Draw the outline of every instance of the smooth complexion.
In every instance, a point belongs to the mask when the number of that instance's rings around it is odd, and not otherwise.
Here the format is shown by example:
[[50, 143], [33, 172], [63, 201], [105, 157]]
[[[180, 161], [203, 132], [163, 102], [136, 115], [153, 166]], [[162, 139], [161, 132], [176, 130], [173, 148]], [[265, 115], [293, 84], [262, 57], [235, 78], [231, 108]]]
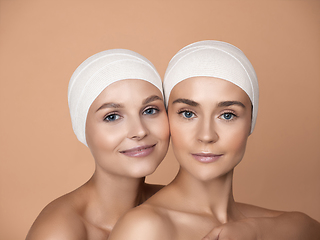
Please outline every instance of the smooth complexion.
[[169, 140], [169, 130], [167, 116], [161, 92], [152, 84], [142, 80], [130, 80], [118, 81], [105, 88], [92, 104], [87, 115], [86, 130], [87, 142], [95, 161], [95, 171], [91, 179], [81, 187], [51, 202], [39, 215], [28, 234], [26, 240], [47, 240], [51, 239], [68, 240], [85, 240], [89, 239], [106, 240], [118, 219], [126, 212], [144, 201], [156, 192], [161, 186], [151, 185], [144, 183], [144, 177], [152, 173], [163, 159], [167, 151]]
[[[185, 80], [177, 84], [173, 89], [170, 95], [168, 107], [168, 113], [172, 144], [175, 156], [181, 166], [174, 181], [161, 190], [143, 204], [130, 212], [124, 218], [120, 220], [110, 236], [110, 240], [147, 239], [187, 240], [202, 239], [213, 228], [229, 222], [241, 221], [249, 217], [272, 217], [279, 216], [279, 212], [262, 209], [254, 206], [237, 203], [233, 199], [232, 187], [233, 169], [241, 160], [244, 154], [251, 126], [251, 114], [252, 108], [250, 100], [246, 93], [239, 87], [225, 80], [209, 77], [193, 77]], [[244, 230], [254, 235], [251, 223], [243, 226], [249, 226], [251, 230]]]
[[209, 181], [231, 173], [233, 169], [241, 160], [245, 151], [247, 139], [249, 135], [251, 124], [251, 104], [250, 100], [243, 90], [230, 82], [218, 79], [202, 77], [198, 77], [196, 81], [192, 78], [183, 81], [174, 88], [170, 96], [168, 112], [171, 129], [171, 137], [175, 155], [179, 162], [182, 169], [194, 177], [202, 181]]
[[320, 235], [318, 223], [304, 214], [298, 213], [287, 213], [266, 209], [252, 205], [235, 202], [232, 189], [233, 171], [243, 157], [251, 127], [251, 117], [252, 107], [248, 96], [242, 89], [230, 82], [220, 79], [209, 77], [194, 77], [182, 81], [173, 88], [169, 98], [168, 113], [173, 149], [180, 166], [177, 176], [170, 184], [158, 192], [143, 204], [131, 210], [118, 221], [108, 240], [163, 240], [193, 240], [197, 239], [216, 240], [239, 239], [244, 240], [271, 239], [302, 240], [300, 239], [317, 240]]
[[151, 84], [145, 81], [139, 80], [123, 80], [114, 83], [107, 87], [95, 100], [89, 109], [86, 128], [87, 143], [96, 161], [96, 173], [103, 172], [112, 175], [136, 178], [140, 178], [150, 174], [155, 170], [165, 156], [168, 146], [169, 130], [167, 118], [162, 96], [159, 90]]

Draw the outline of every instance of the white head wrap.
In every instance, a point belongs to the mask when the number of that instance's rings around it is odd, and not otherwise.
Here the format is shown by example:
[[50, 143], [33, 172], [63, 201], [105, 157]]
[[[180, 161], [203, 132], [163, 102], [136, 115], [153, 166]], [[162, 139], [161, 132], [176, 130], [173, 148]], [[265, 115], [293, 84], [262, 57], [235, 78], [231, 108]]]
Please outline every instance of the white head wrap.
[[162, 92], [162, 81], [157, 71], [151, 62], [144, 57], [137, 53], [126, 49], [113, 49], [101, 52], [94, 55], [85, 60], [74, 72], [70, 80], [68, 90], [68, 99], [69, 107], [73, 129], [79, 141], [87, 145], [85, 132], [87, 115], [89, 109], [92, 103], [105, 88], [116, 81], [128, 79], [136, 79], [148, 81], [155, 86]]
[[170, 61], [165, 74], [163, 86], [164, 86], [164, 93], [166, 100], [166, 106], [168, 102], [171, 91], [179, 82], [192, 77], [202, 76], [220, 78], [228, 81], [236, 85], [246, 92], [250, 99], [253, 107], [252, 114], [251, 134], [254, 128], [257, 116], [259, 92], [257, 77], [253, 67], [242, 51], [229, 43], [211, 40], [207, 40], [194, 43], [187, 46], [180, 50]]

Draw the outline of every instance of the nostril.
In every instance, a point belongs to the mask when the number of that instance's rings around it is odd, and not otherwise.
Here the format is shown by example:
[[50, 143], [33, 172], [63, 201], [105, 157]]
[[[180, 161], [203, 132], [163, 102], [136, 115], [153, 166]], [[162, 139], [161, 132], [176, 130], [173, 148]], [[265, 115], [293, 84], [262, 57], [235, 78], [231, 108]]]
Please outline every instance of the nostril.
[[218, 141], [219, 138], [216, 132], [210, 132], [211, 131], [204, 133], [205, 134], [199, 136], [198, 141], [204, 143], [213, 143], [217, 141]]
[[133, 129], [134, 130], [130, 133], [132, 134], [129, 134], [129, 138], [134, 139], [141, 139], [147, 136], [148, 134], [148, 130], [145, 128], [141, 126], [141, 128], [137, 128]]

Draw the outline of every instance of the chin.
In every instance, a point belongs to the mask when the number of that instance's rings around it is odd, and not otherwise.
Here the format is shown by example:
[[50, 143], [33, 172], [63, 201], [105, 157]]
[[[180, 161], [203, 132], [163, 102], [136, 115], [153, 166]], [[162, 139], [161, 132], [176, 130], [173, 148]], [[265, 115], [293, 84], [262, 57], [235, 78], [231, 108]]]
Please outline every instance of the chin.
[[129, 173], [131, 177], [136, 178], [140, 178], [145, 177], [151, 174], [155, 171], [159, 164], [155, 165], [151, 165], [149, 164], [146, 166], [137, 166], [137, 168], [131, 168]]
[[233, 168], [224, 168], [220, 166], [207, 166], [203, 165], [205, 166], [195, 166], [192, 168], [186, 169], [189, 173], [191, 175], [196, 179], [200, 180], [198, 181], [207, 182], [212, 181], [220, 178], [228, 176], [229, 174], [233, 172]]

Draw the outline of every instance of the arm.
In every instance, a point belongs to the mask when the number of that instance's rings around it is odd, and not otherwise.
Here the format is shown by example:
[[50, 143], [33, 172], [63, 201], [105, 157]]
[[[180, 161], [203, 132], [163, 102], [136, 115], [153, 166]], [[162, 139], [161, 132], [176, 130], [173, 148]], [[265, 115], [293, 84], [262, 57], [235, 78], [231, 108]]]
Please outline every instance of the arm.
[[213, 229], [203, 240], [212, 240], [235, 239], [242, 240], [240, 239], [249, 240], [272, 240], [276, 239], [283, 240], [315, 240], [320, 239], [320, 224], [316, 221], [302, 213], [296, 212], [287, 212], [275, 217], [267, 217], [247, 218], [240, 221], [232, 222], [225, 224]]

